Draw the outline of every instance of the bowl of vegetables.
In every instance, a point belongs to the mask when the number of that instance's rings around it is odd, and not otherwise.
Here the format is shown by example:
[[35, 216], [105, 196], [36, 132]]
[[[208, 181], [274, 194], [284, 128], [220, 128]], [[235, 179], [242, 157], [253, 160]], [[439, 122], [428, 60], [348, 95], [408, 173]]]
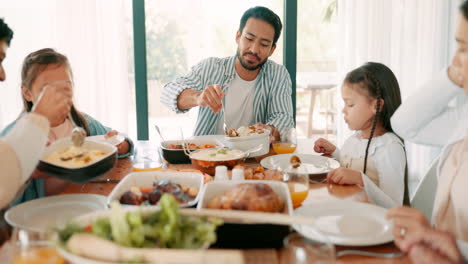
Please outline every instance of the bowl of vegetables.
[[216, 241], [216, 228], [223, 223], [219, 218], [210, 218], [180, 214], [178, 203], [171, 195], [166, 194], [161, 197], [159, 209], [127, 208], [121, 208], [117, 202], [112, 204], [111, 210], [96, 212], [78, 217], [72, 222], [57, 230], [57, 242], [59, 246], [59, 252], [69, 261], [73, 263], [103, 263], [101, 261], [108, 263], [155, 263], [163, 257], [172, 255], [176, 257], [184, 252], [193, 252], [190, 250], [207, 248]]

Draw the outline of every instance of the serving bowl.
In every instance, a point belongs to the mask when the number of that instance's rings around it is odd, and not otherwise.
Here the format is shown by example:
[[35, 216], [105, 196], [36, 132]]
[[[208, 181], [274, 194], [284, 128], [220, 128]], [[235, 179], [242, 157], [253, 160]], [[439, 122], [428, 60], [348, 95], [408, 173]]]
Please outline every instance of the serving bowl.
[[[191, 207], [198, 203], [203, 185], [203, 176], [201, 173], [189, 172], [178, 172], [157, 171], [153, 172], [136, 172], [128, 174], [112, 191], [107, 198], [107, 204], [110, 205], [112, 201], [116, 200], [119, 201], [121, 197], [125, 192], [130, 191], [132, 187], [136, 187], [140, 188], [145, 187], [152, 187], [154, 182], [161, 180], [168, 180], [172, 182], [186, 187], [198, 189], [198, 193], [195, 198], [187, 203], [179, 204], [180, 207]], [[123, 207], [138, 207], [140, 206], [122, 204]], [[157, 205], [148, 205], [145, 207], [160, 207]]]
[[63, 151], [73, 145], [70, 137], [69, 137], [58, 140], [46, 148], [42, 159], [40, 160], [37, 168], [41, 171], [46, 173], [49, 175], [57, 178], [75, 183], [84, 183], [94, 178], [103, 174], [113, 168], [117, 158], [117, 148], [109, 143], [86, 140], [85, 141], [82, 147], [91, 150], [95, 150], [103, 152], [103, 156], [95, 159], [84, 165], [76, 167], [69, 167], [45, 161], [45, 158], [54, 153]]
[[238, 149], [244, 151], [251, 149], [252, 147], [262, 145], [261, 149], [257, 151], [250, 153], [248, 157], [255, 157], [264, 155], [268, 153], [270, 144], [269, 145], [269, 140], [270, 130], [264, 130], [265, 133], [246, 136], [241, 136], [233, 137], [225, 136], [224, 141], [226, 146], [231, 149]]
[[[209, 144], [218, 146], [221, 144], [218, 139], [214, 135], [213, 137], [209, 136], [203, 136], [201, 137], [193, 137], [188, 139], [182, 140], [169, 140], [161, 142], [161, 147], [163, 158], [168, 162], [172, 164], [186, 164], [190, 163], [190, 158], [184, 152], [184, 148], [178, 149], [171, 149], [169, 145], [182, 145], [191, 143], [197, 145], [196, 146]], [[191, 149], [189, 151], [191, 152], [197, 149]]]
[[[279, 248], [283, 246], [283, 239], [290, 233], [290, 227], [286, 225], [269, 224], [247, 223], [231, 222], [225, 219], [224, 225], [218, 227], [217, 231], [218, 237], [217, 242], [211, 247], [220, 248]], [[288, 186], [286, 183], [275, 181], [253, 180], [249, 181], [215, 181], [207, 183], [204, 188], [197, 206], [197, 210], [207, 209], [211, 199], [224, 193], [240, 184], [257, 184], [259, 183], [269, 185], [273, 190], [284, 202], [284, 208], [282, 213], [288, 215], [293, 215], [293, 209], [292, 202]]]
[[235, 166], [243, 163], [244, 159], [249, 153], [240, 150], [232, 149], [202, 149], [187, 154], [191, 160], [192, 164], [194, 168], [210, 175], [214, 176], [215, 172], [215, 168], [218, 166], [227, 166], [229, 170]]

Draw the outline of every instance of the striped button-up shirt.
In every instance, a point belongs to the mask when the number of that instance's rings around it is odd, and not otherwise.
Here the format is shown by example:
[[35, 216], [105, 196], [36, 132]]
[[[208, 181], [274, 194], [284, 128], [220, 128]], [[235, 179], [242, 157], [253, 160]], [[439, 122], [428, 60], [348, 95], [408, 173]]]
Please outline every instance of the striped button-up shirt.
[[[288, 128], [294, 127], [292, 101], [292, 87], [290, 76], [285, 67], [270, 60], [268, 60], [262, 67], [257, 78], [254, 95], [254, 117], [253, 119], [254, 123], [261, 123], [274, 126], [280, 130]], [[236, 74], [235, 71], [235, 64], [236, 56], [223, 58], [208, 58], [195, 65], [188, 74], [164, 85], [161, 98], [161, 102], [177, 113], [183, 113], [187, 111], [179, 109], [177, 105], [177, 99], [181, 92], [186, 89], [194, 89], [202, 92], [209, 85], [220, 84], [224, 92], [228, 93], [229, 87]], [[222, 117], [224, 113], [215, 114], [209, 107], [200, 107], [196, 124], [194, 135], [209, 135], [216, 134], [218, 122], [222, 122]]]

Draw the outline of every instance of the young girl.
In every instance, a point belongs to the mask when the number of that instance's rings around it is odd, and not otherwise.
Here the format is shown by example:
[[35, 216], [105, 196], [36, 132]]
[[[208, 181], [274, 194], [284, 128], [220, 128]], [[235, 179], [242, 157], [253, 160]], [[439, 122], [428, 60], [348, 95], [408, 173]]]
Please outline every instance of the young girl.
[[407, 203], [406, 170], [406, 158], [404, 144], [400, 138], [394, 133], [390, 123], [390, 118], [401, 103], [401, 97], [398, 82], [392, 71], [384, 64], [369, 62], [347, 74], [342, 87], [342, 97], [345, 104], [343, 111], [345, 121], [350, 129], [358, 132], [347, 139], [340, 151], [335, 145], [322, 138], [316, 141], [313, 149], [317, 152], [332, 155], [340, 161], [341, 167], [330, 172], [327, 176], [328, 182], [339, 184], [355, 184], [363, 187], [373, 202], [381, 206], [388, 208]]
[[[71, 67], [66, 56], [48, 48], [36, 51], [28, 55], [25, 59], [23, 63], [21, 74], [22, 83], [21, 88], [24, 107], [22, 115], [31, 111], [43, 88], [52, 85], [68, 85], [73, 86], [73, 79]], [[84, 128], [88, 136], [101, 135], [112, 136], [118, 134], [91, 117], [79, 111], [72, 105], [69, 117], [57, 124], [51, 124], [51, 129], [48, 136], [48, 144], [49, 144], [61, 138], [70, 136], [75, 124]], [[15, 201], [18, 203], [48, 195], [53, 195], [60, 191], [60, 190], [66, 182], [55, 178], [48, 177], [37, 170], [33, 175], [33, 179], [21, 197]], [[119, 158], [127, 157], [133, 153], [133, 144], [127, 137], [125, 141], [117, 146]], [[3, 137], [14, 125], [16, 121], [4, 128], [1, 134]]]

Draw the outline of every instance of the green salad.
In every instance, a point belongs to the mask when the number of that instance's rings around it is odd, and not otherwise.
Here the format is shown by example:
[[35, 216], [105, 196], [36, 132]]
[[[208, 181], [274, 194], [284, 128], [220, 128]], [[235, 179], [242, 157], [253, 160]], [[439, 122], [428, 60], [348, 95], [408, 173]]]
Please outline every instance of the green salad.
[[123, 212], [118, 203], [111, 204], [111, 213], [109, 217], [97, 219], [90, 225], [84, 227], [76, 223], [70, 223], [62, 229], [58, 231], [60, 240], [64, 245], [75, 233], [90, 233], [102, 238], [112, 241], [122, 246], [140, 248], [152, 248], [156, 247], [161, 248], [198, 249], [216, 242], [216, 227], [222, 224], [222, 220], [218, 219], [209, 219], [205, 217], [186, 216], [180, 214], [178, 202], [170, 195], [164, 194], [159, 201], [160, 211], [143, 214], [139, 211], [129, 212]]

